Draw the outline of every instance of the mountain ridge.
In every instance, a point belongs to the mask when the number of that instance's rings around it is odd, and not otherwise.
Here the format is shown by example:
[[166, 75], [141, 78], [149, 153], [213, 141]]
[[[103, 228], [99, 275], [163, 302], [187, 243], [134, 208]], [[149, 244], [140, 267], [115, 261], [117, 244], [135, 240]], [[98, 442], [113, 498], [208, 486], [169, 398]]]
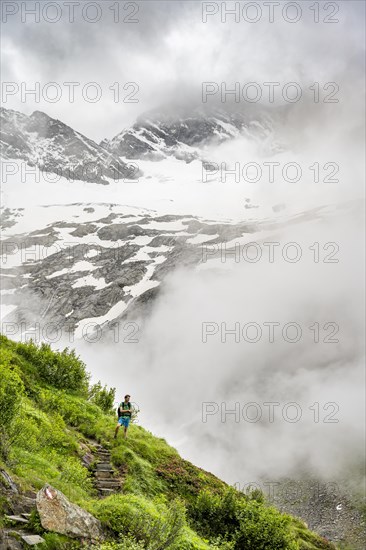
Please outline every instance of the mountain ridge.
[[34, 111], [30, 116], [2, 107], [0, 111], [1, 130], [0, 137], [0, 154], [3, 159], [17, 159], [26, 161], [28, 165], [37, 167], [42, 171], [56, 174], [72, 180], [88, 181], [94, 183], [108, 184], [108, 179], [116, 180], [137, 178], [138, 174], [136, 168], [128, 165], [93, 141], [59, 120], [53, 118], [41, 111]]
[[206, 110], [201, 107], [184, 111], [177, 109], [167, 113], [159, 109], [140, 115], [132, 127], [124, 130], [111, 139], [104, 139], [100, 144], [109, 151], [122, 157], [130, 159], [138, 159], [145, 158], [158, 161], [170, 156], [186, 162], [203, 158], [205, 146], [219, 143], [244, 135], [250, 139], [260, 140], [268, 136], [273, 130], [272, 122], [269, 116], [238, 112], [231, 112], [218, 108]]
[[104, 139], [98, 144], [66, 124], [37, 109], [30, 115], [2, 107], [0, 111], [1, 126], [0, 139], [0, 154], [5, 160], [19, 159], [27, 162], [31, 166], [36, 166], [42, 171], [61, 175], [68, 179], [107, 184], [111, 181], [138, 179], [142, 174], [140, 167], [132, 161], [141, 160], [159, 161], [171, 157], [189, 163], [196, 159], [207, 163], [207, 147], [241, 137], [263, 143], [268, 141], [267, 147], [272, 152], [281, 150], [281, 145], [275, 142], [273, 121], [269, 113], [232, 112], [219, 108], [214, 108], [207, 112], [199, 107], [186, 112], [178, 109], [167, 114], [158, 109], [141, 115], [131, 127], [123, 130], [110, 139]]

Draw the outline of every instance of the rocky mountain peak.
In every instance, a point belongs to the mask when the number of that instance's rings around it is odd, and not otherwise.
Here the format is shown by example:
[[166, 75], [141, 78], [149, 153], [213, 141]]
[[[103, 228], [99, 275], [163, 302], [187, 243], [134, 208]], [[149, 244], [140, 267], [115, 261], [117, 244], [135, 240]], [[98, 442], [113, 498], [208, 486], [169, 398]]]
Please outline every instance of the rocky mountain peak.
[[38, 166], [40, 170], [58, 174], [72, 180], [77, 180], [107, 184], [109, 180], [130, 179], [136, 176], [127, 164], [90, 139], [70, 127], [61, 121], [53, 118], [41, 111], [35, 111], [29, 116], [15, 111], [2, 108], [1, 115], [0, 153], [3, 159], [16, 159], [21, 160], [32, 166]]

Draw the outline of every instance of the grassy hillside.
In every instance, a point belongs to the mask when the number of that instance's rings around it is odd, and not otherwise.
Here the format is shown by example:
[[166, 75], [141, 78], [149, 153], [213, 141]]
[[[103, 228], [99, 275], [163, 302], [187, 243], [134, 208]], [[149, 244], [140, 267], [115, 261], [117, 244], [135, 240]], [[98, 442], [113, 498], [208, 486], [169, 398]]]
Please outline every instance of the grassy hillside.
[[[115, 420], [113, 408], [114, 391], [98, 384], [91, 387], [85, 365], [72, 351], [54, 352], [47, 346], [38, 347], [31, 343], [15, 343], [1, 335], [0, 387], [0, 467], [8, 473], [26, 495], [28, 491], [37, 491], [47, 482], [63, 492], [71, 500], [101, 519], [109, 540], [96, 548], [122, 550], [200, 550], [219, 549], [224, 550], [249, 549], [289, 550], [334, 549], [333, 545], [309, 531], [302, 521], [280, 513], [265, 503], [263, 495], [257, 492], [248, 497], [229, 487], [222, 481], [185, 460], [163, 439], [156, 437], [136, 424], [131, 424], [129, 440], [112, 439]], [[82, 457], [91, 452], [96, 441], [111, 451], [112, 462], [123, 482], [121, 492], [102, 499], [98, 498], [90, 472], [82, 463]], [[74, 541], [42, 530], [37, 513], [32, 512], [31, 523], [34, 532], [41, 533], [46, 542], [44, 549], [70, 548], [74, 549], [82, 547], [82, 541]], [[0, 527], [6, 527], [5, 513], [9, 511], [8, 492], [0, 480]]]

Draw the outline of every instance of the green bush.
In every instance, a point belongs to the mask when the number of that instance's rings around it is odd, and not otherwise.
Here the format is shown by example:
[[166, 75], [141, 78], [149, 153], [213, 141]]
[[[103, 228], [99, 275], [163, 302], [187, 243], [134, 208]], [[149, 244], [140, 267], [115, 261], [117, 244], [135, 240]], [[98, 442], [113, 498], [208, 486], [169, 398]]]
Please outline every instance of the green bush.
[[61, 471], [60, 480], [66, 484], [71, 485], [74, 489], [77, 487], [81, 488], [84, 491], [91, 494], [93, 490], [93, 482], [90, 475], [89, 471], [85, 468], [77, 458], [72, 457], [68, 457], [60, 466]]
[[275, 508], [265, 507], [254, 501], [250, 501], [246, 506], [241, 506], [237, 515], [239, 522], [239, 528], [235, 540], [236, 544], [235, 548], [244, 548], [260, 550], [267, 550], [270, 542], [271, 550], [298, 550], [299, 546], [294, 537], [289, 530], [290, 522], [288, 516], [280, 514]]
[[103, 412], [110, 415], [113, 411], [115, 399], [116, 388], [110, 388], [108, 389], [106, 385], [103, 388], [100, 381], [89, 388], [89, 400], [101, 408]]
[[15, 351], [37, 367], [37, 374], [40, 379], [45, 382], [60, 389], [65, 389], [87, 397], [89, 386], [89, 375], [86, 371], [85, 365], [78, 356], [76, 356], [75, 351], [66, 348], [61, 352], [52, 350], [50, 345], [42, 343], [39, 347], [32, 341], [29, 342], [16, 344]]
[[233, 549], [250, 550], [268, 550], [298, 550], [299, 546], [295, 539], [295, 535], [290, 531], [290, 518], [271, 507], [267, 507], [253, 499], [249, 499], [229, 488], [222, 498], [209, 492], [202, 492], [189, 509], [189, 515], [198, 533], [214, 538], [220, 536], [225, 540], [234, 542]]
[[183, 529], [185, 525], [185, 506], [179, 501], [172, 501], [169, 505], [169, 509], [162, 500], [149, 501], [145, 498], [132, 495], [113, 495], [94, 504], [93, 512], [103, 524], [117, 534], [131, 537], [144, 544], [148, 550], [158, 550], [171, 547], [181, 537]]
[[19, 446], [25, 449], [36, 451], [41, 450], [48, 446], [51, 446], [58, 449], [62, 449], [70, 444], [70, 440], [65, 433], [65, 424], [61, 416], [57, 414], [48, 415], [38, 409], [27, 399], [23, 399], [19, 408], [20, 413], [16, 418], [14, 425], [14, 445]]
[[89, 430], [91, 430], [99, 416], [101, 416], [102, 412], [99, 407], [91, 403], [87, 402], [81, 398], [70, 394], [63, 390], [56, 390], [43, 389], [38, 398], [40, 406], [47, 412], [55, 412], [59, 414], [67, 424], [73, 427], [80, 427], [81, 425], [85, 425], [89, 426]]

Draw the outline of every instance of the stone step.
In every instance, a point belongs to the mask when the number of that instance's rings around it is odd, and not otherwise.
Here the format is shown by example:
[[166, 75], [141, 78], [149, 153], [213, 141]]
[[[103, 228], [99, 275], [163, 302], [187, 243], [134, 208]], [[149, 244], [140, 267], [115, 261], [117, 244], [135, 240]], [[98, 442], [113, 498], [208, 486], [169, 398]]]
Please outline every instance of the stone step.
[[93, 447], [94, 452], [103, 452], [101, 453], [106, 452], [110, 452], [110, 449], [99, 445], [97, 445]]
[[106, 487], [104, 488], [120, 487], [120, 481], [104, 480], [102, 481], [98, 481], [95, 485], [99, 488]]
[[99, 480], [104, 479], [108, 479], [113, 478], [113, 472], [108, 470], [106, 471], [101, 470], [97, 470], [95, 473], [95, 478]]
[[28, 519], [23, 518], [25, 517], [14, 515], [7, 515], [4, 517], [9, 520], [14, 522], [26, 524], [28, 523]]
[[38, 535], [24, 535], [23, 537], [22, 535], [22, 540], [29, 546], [34, 546], [38, 544], [41, 544], [47, 541], [40, 536]]
[[107, 463], [98, 463], [96, 466], [96, 470], [99, 471], [108, 471], [112, 472], [114, 471], [111, 465]]

